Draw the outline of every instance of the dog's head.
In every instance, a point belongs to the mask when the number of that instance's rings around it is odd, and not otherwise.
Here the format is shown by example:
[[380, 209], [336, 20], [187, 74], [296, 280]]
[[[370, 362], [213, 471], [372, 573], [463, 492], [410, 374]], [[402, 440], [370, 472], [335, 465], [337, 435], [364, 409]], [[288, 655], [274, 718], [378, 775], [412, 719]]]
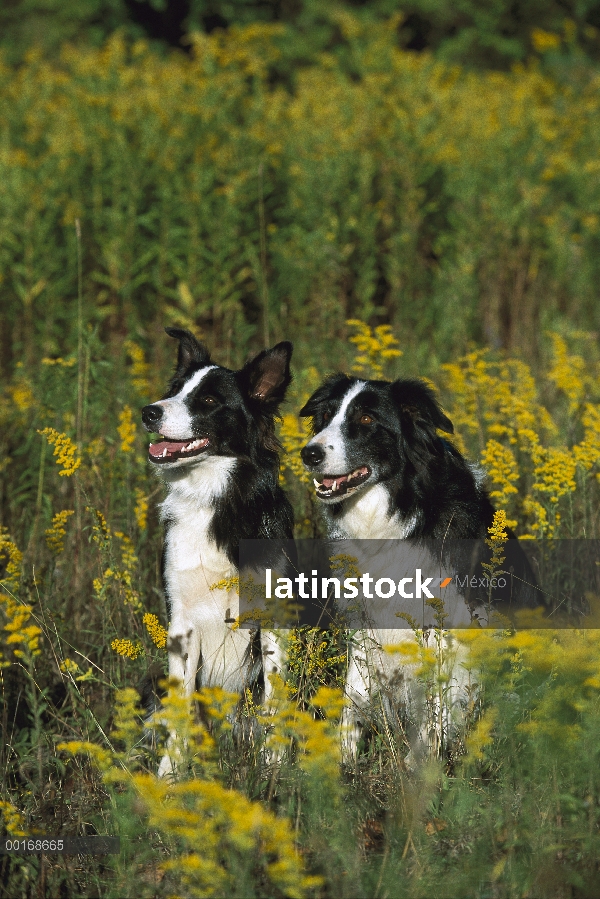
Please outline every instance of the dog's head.
[[443, 443], [437, 436], [437, 429], [453, 433], [452, 423], [442, 411], [432, 390], [421, 380], [399, 380], [393, 383], [381, 381], [365, 381], [339, 374], [329, 378], [311, 397], [299, 414], [312, 417], [314, 436], [300, 453], [307, 469], [313, 472], [317, 498], [326, 503], [338, 503], [370, 485], [397, 478], [401, 481], [407, 466], [417, 471], [426, 469], [435, 457], [443, 453]]
[[274, 433], [274, 418], [291, 380], [289, 366], [292, 353], [292, 343], [283, 342], [259, 354], [239, 371], [232, 371], [212, 362], [207, 348], [188, 331], [167, 327], [166, 333], [179, 341], [177, 366], [167, 392], [162, 399], [142, 408], [142, 421], [147, 431], [159, 434], [160, 439], [149, 446], [149, 460], [157, 465], [177, 468], [201, 461], [202, 457], [215, 455], [260, 460], [261, 454], [274, 455], [278, 448]]

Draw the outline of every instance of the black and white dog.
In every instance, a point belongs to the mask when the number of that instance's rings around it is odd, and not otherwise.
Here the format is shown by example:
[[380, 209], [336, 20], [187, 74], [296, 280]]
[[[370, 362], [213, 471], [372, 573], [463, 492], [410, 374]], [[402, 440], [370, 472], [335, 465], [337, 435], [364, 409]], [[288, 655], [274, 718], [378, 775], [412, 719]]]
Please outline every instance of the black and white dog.
[[312, 417], [315, 437], [302, 449], [302, 461], [315, 475], [316, 495], [323, 504], [329, 535], [335, 537], [406, 539], [410, 537], [453, 538], [476, 538], [482, 536], [492, 521], [494, 510], [483, 484], [484, 472], [466, 461], [453, 445], [437, 435], [437, 430], [453, 434], [453, 425], [441, 409], [431, 389], [420, 380], [365, 381], [338, 374], [328, 379], [307, 402], [299, 415]]
[[[310, 398], [299, 415], [312, 417], [314, 436], [301, 452], [304, 465], [313, 473], [316, 495], [322, 504], [329, 537], [379, 540], [436, 538], [440, 541], [484, 538], [495, 513], [484, 484], [484, 471], [469, 463], [452, 444], [438, 435], [438, 431], [453, 433], [453, 425], [440, 407], [432, 390], [421, 380], [372, 381], [336, 374], [329, 378]], [[398, 665], [398, 656], [384, 652], [384, 644], [401, 644], [414, 639], [411, 630], [383, 630], [375, 628], [359, 633], [350, 658], [347, 679], [347, 695], [352, 705], [346, 716], [346, 755], [355, 753], [359, 721], [364, 719], [371, 701], [385, 693], [385, 685], [402, 684], [400, 705], [419, 707], [418, 686], [405, 665]], [[453, 673], [457, 696], [464, 687], [463, 675], [456, 664]]]
[[[208, 350], [187, 331], [168, 327], [167, 334], [179, 341], [177, 368], [164, 398], [142, 409], [144, 428], [160, 435], [150, 446], [148, 458], [169, 489], [160, 511], [166, 530], [163, 564], [164, 583], [170, 619], [168, 635], [169, 675], [180, 680], [188, 696], [194, 691], [197, 680], [204, 686], [219, 686], [234, 693], [244, 691], [260, 663], [261, 650], [256, 651], [252, 630], [231, 627], [238, 613], [238, 596], [235, 589], [213, 589], [216, 583], [237, 576], [240, 539], [285, 539], [293, 536], [293, 511], [278, 483], [278, 447], [273, 421], [289, 384], [292, 346], [288, 341], [263, 351], [237, 372], [212, 363]], [[270, 658], [269, 673], [281, 665], [281, 651], [272, 633], [261, 633], [263, 659]], [[159, 773], [167, 774], [171, 762], [165, 755]]]

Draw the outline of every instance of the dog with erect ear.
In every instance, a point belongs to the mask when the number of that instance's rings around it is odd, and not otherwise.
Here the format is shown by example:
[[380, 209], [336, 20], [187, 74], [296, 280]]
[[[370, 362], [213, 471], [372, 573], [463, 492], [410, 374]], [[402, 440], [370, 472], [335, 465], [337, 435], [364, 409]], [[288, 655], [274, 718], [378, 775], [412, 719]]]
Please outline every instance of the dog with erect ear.
[[[141, 410], [145, 430], [158, 435], [149, 446], [148, 458], [168, 490], [160, 510], [165, 529], [163, 579], [169, 617], [168, 642], [169, 677], [180, 681], [187, 696], [197, 687], [215, 686], [242, 694], [263, 679], [265, 692], [270, 688], [269, 675], [283, 668], [282, 648], [273, 632], [235, 627], [239, 612], [239, 599], [236, 589], [215, 589], [214, 585], [238, 575], [240, 541], [246, 539], [293, 539], [293, 510], [278, 482], [279, 446], [275, 433], [275, 417], [291, 381], [290, 366], [293, 345], [287, 341], [263, 351], [236, 372], [212, 362], [208, 349], [187, 330], [166, 328], [167, 334], [178, 341], [177, 365], [165, 396]], [[174, 764], [168, 753], [161, 762], [159, 774], [169, 774]]]
[[[432, 389], [422, 380], [401, 379], [394, 382], [364, 380], [339, 373], [330, 377], [310, 398], [299, 415], [312, 418], [313, 436], [300, 453], [305, 466], [313, 475], [316, 496], [321, 505], [329, 538], [358, 540], [363, 557], [381, 574], [388, 575], [391, 558], [409, 550], [394, 540], [453, 547], [445, 561], [458, 570], [471, 562], [470, 547], [487, 536], [495, 514], [485, 484], [485, 471], [469, 461], [442, 434], [453, 434], [453, 424], [442, 410]], [[350, 706], [345, 718], [345, 757], [350, 763], [355, 756], [361, 723], [367, 721], [375, 704], [397, 732], [401, 731], [413, 757], [416, 748], [407, 737], [406, 721], [422, 719], [422, 698], [409, 666], [397, 663], [400, 656], [385, 652], [383, 646], [415, 641], [411, 630], [378, 625], [392, 609], [389, 600], [370, 597], [367, 617], [375, 626], [357, 632], [350, 656], [346, 687]], [[522, 586], [508, 597], [522, 606], [535, 607], [540, 599], [529, 563], [517, 540], [509, 539], [508, 560], [519, 575], [514, 581]], [[468, 622], [478, 617], [481, 597], [455, 593], [454, 605]], [[464, 697], [464, 668], [457, 662], [446, 694], [458, 708]], [[419, 726], [412, 728], [412, 741], [430, 739]]]

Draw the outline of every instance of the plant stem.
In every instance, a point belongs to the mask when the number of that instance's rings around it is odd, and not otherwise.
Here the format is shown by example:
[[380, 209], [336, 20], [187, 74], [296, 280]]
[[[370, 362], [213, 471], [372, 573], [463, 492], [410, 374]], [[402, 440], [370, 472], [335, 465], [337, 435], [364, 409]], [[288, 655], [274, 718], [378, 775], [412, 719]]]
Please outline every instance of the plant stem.
[[259, 221], [260, 243], [261, 285], [262, 291], [263, 313], [263, 338], [265, 349], [269, 346], [270, 341], [269, 328], [269, 303], [267, 279], [266, 238], [264, 201], [263, 180], [263, 163], [261, 162], [259, 166]]

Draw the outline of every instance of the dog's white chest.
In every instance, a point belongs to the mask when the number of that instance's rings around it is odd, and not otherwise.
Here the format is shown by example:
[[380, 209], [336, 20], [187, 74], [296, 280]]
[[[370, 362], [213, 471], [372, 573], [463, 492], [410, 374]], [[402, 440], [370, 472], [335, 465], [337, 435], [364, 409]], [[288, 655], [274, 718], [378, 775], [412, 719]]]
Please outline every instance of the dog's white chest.
[[245, 683], [247, 659], [250, 636], [248, 631], [232, 630], [230, 621], [238, 615], [238, 599], [236, 589], [219, 587], [219, 583], [236, 575], [236, 569], [223, 550], [219, 549], [210, 531], [214, 515], [214, 496], [205, 480], [190, 484], [189, 478], [174, 484], [162, 507], [162, 514], [168, 523], [166, 535], [164, 576], [171, 617], [168, 642], [170, 675], [182, 681], [188, 694], [193, 689], [200, 664], [202, 685], [218, 685], [230, 690], [240, 691]]
[[168, 522], [165, 547], [165, 578], [167, 590], [174, 615], [185, 608], [196, 618], [204, 618], [211, 613], [222, 619], [223, 615], [216, 608], [221, 591], [215, 591], [214, 584], [235, 574], [235, 568], [224, 551], [218, 548], [210, 532], [214, 514], [214, 499], [223, 490], [235, 460], [215, 457], [198, 466], [185, 478], [171, 483], [169, 493], [162, 505], [162, 517]]
[[165, 549], [165, 582], [172, 608], [173, 618], [185, 611], [196, 622], [213, 620], [223, 623], [225, 610], [220, 608], [225, 594], [214, 587], [217, 583], [235, 575], [235, 568], [223, 551], [218, 548], [209, 531], [213, 510], [195, 507], [189, 510], [189, 514], [171, 522], [168, 528]]
[[342, 514], [334, 519], [325, 509], [325, 513], [328, 518], [328, 531], [331, 536], [337, 538], [372, 539], [406, 539], [412, 532], [416, 523], [415, 518], [403, 519], [399, 514], [389, 515], [389, 493], [383, 485], [376, 484], [358, 494], [356, 500], [344, 503]]
[[232, 568], [225, 554], [218, 549], [209, 531], [213, 515], [212, 509], [190, 508], [188, 514], [172, 522], [168, 529], [166, 547], [166, 560], [167, 572], [188, 572], [196, 570], [219, 573]]

